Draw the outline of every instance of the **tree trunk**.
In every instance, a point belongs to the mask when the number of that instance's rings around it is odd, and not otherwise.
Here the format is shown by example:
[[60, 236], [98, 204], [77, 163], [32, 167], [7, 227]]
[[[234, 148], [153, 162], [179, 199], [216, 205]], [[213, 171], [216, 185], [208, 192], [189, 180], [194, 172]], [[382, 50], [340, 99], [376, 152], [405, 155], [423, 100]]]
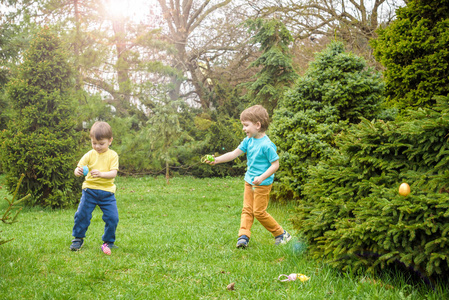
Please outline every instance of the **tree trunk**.
[[166, 181], [167, 186], [169, 183], [169, 163], [167, 159], [166, 162], [166, 175], [165, 173]]
[[125, 34], [125, 29], [124, 18], [118, 18], [112, 21], [115, 38], [115, 43], [117, 54], [116, 70], [117, 74], [117, 78], [119, 89], [118, 97], [114, 99], [115, 107], [119, 116], [126, 116], [129, 110], [131, 95], [131, 85], [129, 75], [129, 66], [128, 57], [129, 51], [126, 46]]
[[75, 67], [77, 72], [76, 77], [76, 82], [75, 89], [77, 90], [81, 89], [81, 83], [82, 81], [80, 72], [81, 72], [79, 60], [80, 54], [80, 45], [79, 47], [80, 39], [80, 20], [79, 5], [78, 0], [74, 0], [74, 5], [75, 23], [76, 29], [74, 46], [75, 58]]

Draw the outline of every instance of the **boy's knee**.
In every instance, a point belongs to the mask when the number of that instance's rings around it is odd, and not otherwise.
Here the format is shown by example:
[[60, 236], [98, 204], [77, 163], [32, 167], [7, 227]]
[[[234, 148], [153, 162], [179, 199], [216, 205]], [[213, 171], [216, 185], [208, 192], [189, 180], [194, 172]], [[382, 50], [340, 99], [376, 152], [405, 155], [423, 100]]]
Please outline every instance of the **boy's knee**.
[[110, 225], [116, 226], [118, 224], [119, 220], [119, 219], [118, 215], [104, 215], [103, 219], [105, 223], [106, 223]]
[[75, 221], [80, 221], [88, 219], [90, 220], [89, 215], [85, 210], [82, 210], [78, 209], [74, 216]]
[[262, 218], [266, 216], [266, 211], [264, 210], [262, 211], [254, 211], [254, 215], [256, 219], [258, 219]]
[[116, 217], [112, 217], [110, 221], [113, 225], [117, 225], [119, 223], [119, 219], [117, 215]]
[[253, 212], [252, 209], [249, 207], [243, 207], [242, 209], [242, 213], [245, 214], [251, 214], [252, 216]]

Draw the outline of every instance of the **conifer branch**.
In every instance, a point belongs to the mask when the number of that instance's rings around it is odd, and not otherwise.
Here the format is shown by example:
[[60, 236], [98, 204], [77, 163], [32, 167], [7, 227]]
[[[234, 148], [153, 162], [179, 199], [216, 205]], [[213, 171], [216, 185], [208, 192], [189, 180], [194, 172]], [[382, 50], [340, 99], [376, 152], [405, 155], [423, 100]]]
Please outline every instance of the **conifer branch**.
[[[30, 197], [31, 195], [29, 194], [16, 201], [17, 194], [23, 179], [25, 175], [21, 173], [21, 176], [19, 180], [13, 196], [12, 200], [7, 200], [9, 199], [5, 198], [8, 202], [9, 204], [5, 212], [0, 220], [4, 223], [7, 224], [11, 224], [17, 222], [17, 218], [19, 214], [22, 209], [22, 207], [18, 207], [18, 204]], [[8, 240], [2, 239], [4, 238], [0, 237], [0, 245], [1, 245], [13, 240], [13, 238]], [[11, 218], [11, 215], [15, 209], [17, 209], [13, 215]]]

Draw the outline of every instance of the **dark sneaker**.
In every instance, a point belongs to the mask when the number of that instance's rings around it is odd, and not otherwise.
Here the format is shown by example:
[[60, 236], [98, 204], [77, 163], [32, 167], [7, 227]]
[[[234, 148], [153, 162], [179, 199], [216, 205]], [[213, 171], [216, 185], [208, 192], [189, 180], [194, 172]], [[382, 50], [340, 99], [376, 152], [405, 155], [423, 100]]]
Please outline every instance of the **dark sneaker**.
[[280, 235], [275, 237], [275, 245], [284, 244], [285, 244], [291, 239], [291, 235], [289, 233], [284, 230], [284, 233]]
[[237, 241], [236, 247], [239, 248], [245, 248], [247, 247], [249, 242], [249, 238], [245, 235], [243, 235], [239, 237]]
[[76, 251], [80, 250], [84, 243], [84, 240], [81, 238], [76, 238], [72, 240], [72, 243], [70, 247], [70, 250], [75, 251]]

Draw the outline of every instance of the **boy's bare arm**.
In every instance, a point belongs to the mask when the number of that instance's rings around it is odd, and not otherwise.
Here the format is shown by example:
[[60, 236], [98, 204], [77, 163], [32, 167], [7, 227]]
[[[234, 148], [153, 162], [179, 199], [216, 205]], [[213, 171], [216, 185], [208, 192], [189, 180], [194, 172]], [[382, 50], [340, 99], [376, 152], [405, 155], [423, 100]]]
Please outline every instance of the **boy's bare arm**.
[[277, 160], [270, 164], [272, 165], [260, 176], [256, 176], [253, 181], [254, 186], [255, 185], [259, 185], [267, 178], [276, 172], [279, 168], [279, 160]]
[[106, 172], [101, 172], [95, 169], [91, 171], [91, 176], [95, 178], [96, 177], [108, 179], [115, 178], [117, 175], [117, 170], [113, 170]]
[[214, 162], [212, 163], [215, 164], [216, 164], [228, 162], [233, 160], [239, 156], [240, 155], [244, 153], [243, 151], [238, 148], [236, 148], [236, 149], [230, 152], [228, 152], [218, 157], [216, 157]]

